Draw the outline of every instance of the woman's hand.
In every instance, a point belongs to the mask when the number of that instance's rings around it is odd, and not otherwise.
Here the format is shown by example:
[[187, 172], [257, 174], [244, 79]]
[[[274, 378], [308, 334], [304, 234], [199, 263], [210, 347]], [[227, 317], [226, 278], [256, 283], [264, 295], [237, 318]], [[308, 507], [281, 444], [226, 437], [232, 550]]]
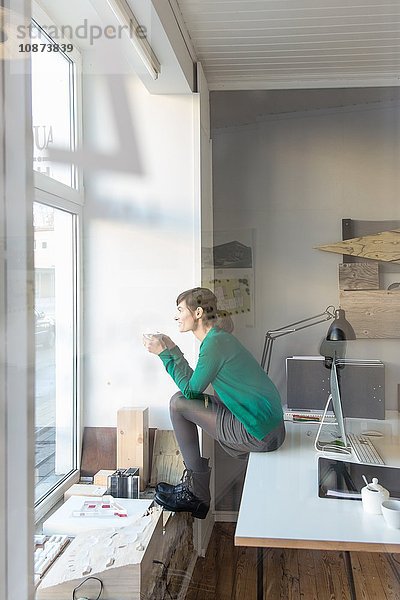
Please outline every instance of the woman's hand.
[[158, 355], [164, 350], [173, 348], [176, 344], [165, 334], [158, 333], [156, 334], [143, 334], [143, 343], [147, 350], [151, 353]]
[[170, 337], [164, 334], [162, 334], [162, 340], [168, 349], [171, 349], [175, 347], [176, 345]]
[[168, 347], [163, 341], [163, 334], [143, 334], [143, 343], [146, 349], [151, 353], [158, 355]]

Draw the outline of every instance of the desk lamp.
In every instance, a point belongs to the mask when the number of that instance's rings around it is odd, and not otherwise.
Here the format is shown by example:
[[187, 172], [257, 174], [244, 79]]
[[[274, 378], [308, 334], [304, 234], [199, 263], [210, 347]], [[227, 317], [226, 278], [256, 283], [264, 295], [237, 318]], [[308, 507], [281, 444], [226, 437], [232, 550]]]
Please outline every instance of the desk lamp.
[[[320, 354], [325, 357], [325, 368], [331, 368], [333, 360], [339, 361], [345, 358], [346, 340], [355, 340], [356, 336], [353, 328], [349, 322], [345, 319], [345, 310], [338, 308], [340, 309], [335, 310], [335, 318], [329, 328], [325, 339], [323, 339], [320, 348]], [[341, 368], [342, 365], [337, 364], [337, 368]]]
[[324, 312], [318, 314], [287, 325], [274, 330], [267, 331], [265, 338], [261, 361], [261, 366], [268, 373], [269, 371], [274, 341], [278, 338], [310, 327], [329, 320], [334, 319], [329, 328], [326, 337], [321, 345], [320, 352], [325, 358], [325, 365], [328, 369], [332, 365], [333, 355], [330, 349], [328, 342], [335, 342], [335, 358], [341, 355], [339, 346], [343, 345], [347, 339], [356, 339], [355, 333], [351, 325], [346, 319], [344, 310], [331, 305], [326, 308]]

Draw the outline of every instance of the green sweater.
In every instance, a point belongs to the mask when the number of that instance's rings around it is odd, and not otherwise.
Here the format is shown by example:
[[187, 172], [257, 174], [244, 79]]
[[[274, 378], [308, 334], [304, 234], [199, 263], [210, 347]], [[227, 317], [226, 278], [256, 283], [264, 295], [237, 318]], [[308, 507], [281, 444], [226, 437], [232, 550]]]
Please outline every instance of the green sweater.
[[275, 386], [250, 352], [232, 335], [214, 326], [202, 341], [196, 368], [192, 370], [180, 349], [176, 346], [171, 349], [163, 350], [159, 355], [167, 371], [187, 399], [200, 399], [204, 397], [202, 393], [207, 387], [211, 383], [219, 397], [224, 404], [244, 426], [249, 433], [258, 439], [262, 439], [281, 422], [283, 415], [279, 393]]

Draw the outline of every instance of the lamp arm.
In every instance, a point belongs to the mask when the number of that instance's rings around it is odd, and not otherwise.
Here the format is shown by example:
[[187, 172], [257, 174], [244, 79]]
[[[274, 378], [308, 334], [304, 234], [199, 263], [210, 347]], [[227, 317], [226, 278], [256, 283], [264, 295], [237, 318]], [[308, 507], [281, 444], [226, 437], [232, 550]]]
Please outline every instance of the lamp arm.
[[[273, 343], [275, 339], [313, 326], [329, 320], [335, 318], [335, 306], [330, 305], [323, 312], [308, 318], [303, 319], [277, 329], [267, 331], [264, 342], [261, 361], [261, 366], [268, 374], [272, 353]], [[333, 308], [333, 312], [329, 310]], [[299, 328], [298, 325], [302, 325]]]
[[[276, 332], [283, 330], [288, 330], [293, 328], [304, 323], [312, 321], [316, 321], [306, 326], [310, 326], [335, 318], [335, 308], [332, 304], [326, 308], [324, 312], [318, 314], [292, 323], [276, 329], [268, 331], [271, 333]], [[298, 330], [297, 328], [292, 331]], [[314, 320], [319, 319], [318, 321]]]

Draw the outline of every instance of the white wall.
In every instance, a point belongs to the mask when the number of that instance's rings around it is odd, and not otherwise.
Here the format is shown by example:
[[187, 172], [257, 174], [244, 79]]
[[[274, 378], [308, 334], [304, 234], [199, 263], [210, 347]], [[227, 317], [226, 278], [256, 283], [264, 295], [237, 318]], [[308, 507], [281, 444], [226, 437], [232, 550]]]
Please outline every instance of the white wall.
[[[259, 359], [266, 331], [321, 312], [330, 304], [338, 305], [338, 285], [337, 266], [342, 260], [341, 256], [315, 250], [315, 246], [341, 240], [341, 219], [345, 217], [369, 220], [400, 219], [399, 120], [399, 107], [395, 105], [372, 110], [364, 106], [327, 111], [312, 111], [275, 116], [251, 125], [213, 131], [214, 213], [215, 230], [254, 230], [255, 288], [255, 328], [236, 328], [237, 334]], [[400, 381], [399, 354], [399, 340], [357, 340], [348, 344], [347, 356], [381, 358], [387, 365], [387, 405], [397, 407], [397, 385]], [[291, 335], [276, 341], [270, 374], [285, 396], [284, 356], [296, 354], [317, 354], [320, 341], [327, 329], [324, 324], [300, 333]], [[393, 275], [395, 282], [400, 280], [400, 272]]]
[[[179, 292], [200, 283], [200, 198], [194, 184], [194, 174], [198, 159], [194, 142], [194, 132], [198, 122], [198, 98], [194, 96], [151, 96], [134, 75], [126, 79], [135, 135], [132, 144], [132, 157], [135, 143], [138, 149], [141, 168], [139, 174], [94, 172], [85, 180], [86, 192], [84, 242], [84, 426], [115, 426], [118, 407], [129, 406], [150, 406], [150, 426], [169, 428], [168, 400], [177, 388], [166, 372], [159, 358], [146, 352], [142, 344], [142, 333], [160, 330], [174, 338], [192, 363], [196, 349], [192, 336], [177, 334], [174, 319], [176, 298]], [[85, 135], [87, 147], [97, 144], [103, 151], [118, 152], [118, 142], [107, 97], [106, 80], [99, 76], [86, 76], [84, 80], [85, 114]], [[117, 80], [113, 77], [109, 80], [113, 86]]]

